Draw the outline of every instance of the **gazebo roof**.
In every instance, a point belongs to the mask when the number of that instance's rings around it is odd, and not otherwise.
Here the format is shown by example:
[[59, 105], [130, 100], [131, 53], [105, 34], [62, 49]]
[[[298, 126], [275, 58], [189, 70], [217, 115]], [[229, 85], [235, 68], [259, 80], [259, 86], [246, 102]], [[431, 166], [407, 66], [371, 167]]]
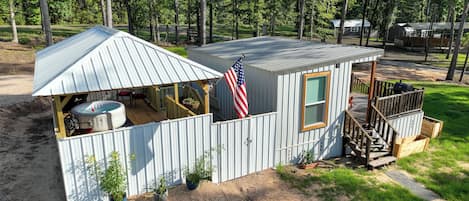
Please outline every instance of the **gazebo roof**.
[[204, 80], [217, 79], [223, 77], [221, 73], [171, 52], [127, 33], [101, 26], [97, 26], [37, 52], [36, 57], [33, 91], [33, 96], [46, 96], [72, 94], [128, 88], [132, 88]]

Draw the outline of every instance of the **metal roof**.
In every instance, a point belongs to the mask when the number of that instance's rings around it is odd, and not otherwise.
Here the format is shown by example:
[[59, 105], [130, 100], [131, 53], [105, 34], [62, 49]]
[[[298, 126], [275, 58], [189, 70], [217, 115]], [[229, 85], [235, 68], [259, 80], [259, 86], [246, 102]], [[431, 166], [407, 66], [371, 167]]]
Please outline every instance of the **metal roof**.
[[[432, 24], [428, 22], [426, 23], [397, 23], [398, 26], [405, 27], [411, 27], [416, 30], [429, 30], [430, 28], [430, 24]], [[433, 24], [433, 30], [450, 30], [451, 28], [451, 23], [447, 22], [436, 22], [434, 23]], [[454, 29], [457, 30], [459, 29], [459, 22], [455, 22], [454, 25]], [[464, 24], [464, 29], [469, 29], [469, 24], [467, 23]]]
[[210, 44], [205, 46], [191, 49], [191, 51], [199, 52], [224, 59], [232, 60], [236, 60], [241, 54], [245, 54], [246, 58], [242, 60], [245, 64], [268, 71], [275, 72], [290, 71], [296, 69], [311, 67], [319, 67], [363, 58], [373, 56], [379, 56], [384, 55], [383, 49], [371, 48], [357, 46], [329, 44], [278, 37], [255, 37], [246, 39]]
[[[362, 21], [361, 19], [352, 19], [350, 20], [345, 20], [344, 25], [344, 27], [361, 27]], [[340, 19], [334, 19], [336, 20], [331, 20], [331, 22], [335, 28], [339, 28], [340, 26]], [[364, 28], [365, 27], [370, 27], [371, 24], [370, 23], [368, 20], [365, 20]]]
[[70, 94], [98, 91], [159, 85], [220, 78], [223, 74], [185, 58], [124, 32], [101, 26], [97, 26], [37, 52], [36, 57], [33, 91], [33, 96], [44, 96]]

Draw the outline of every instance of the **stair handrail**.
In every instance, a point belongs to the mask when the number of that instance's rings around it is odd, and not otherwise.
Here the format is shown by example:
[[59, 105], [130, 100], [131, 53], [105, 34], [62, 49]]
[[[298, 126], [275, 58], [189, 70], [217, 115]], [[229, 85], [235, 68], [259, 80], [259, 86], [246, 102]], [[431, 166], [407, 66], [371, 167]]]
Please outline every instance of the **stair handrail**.
[[[344, 122], [346, 122], [347, 118], [348, 118], [353, 122], [348, 122], [348, 133], [347, 130], [346, 132], [347, 125], [344, 125], [343, 130], [344, 135], [349, 135], [351, 141], [357, 142], [355, 143], [360, 146], [360, 150], [362, 150], [362, 146], [365, 145], [365, 151], [366, 165], [368, 165], [370, 161], [371, 143], [373, 139], [369, 134], [370, 132], [363, 128], [361, 124], [353, 117], [348, 110], [345, 110], [345, 114], [346, 113]], [[358, 127], [360, 132], [363, 134], [359, 140], [361, 141], [359, 141], [353, 136], [349, 134], [351, 125], [349, 123], [353, 123], [353, 129], [355, 130], [356, 127]], [[364, 139], [366, 139], [366, 143], [364, 143]]]
[[[371, 104], [372, 111], [370, 113], [371, 117], [370, 118], [370, 126], [372, 126], [375, 130], [385, 141], [391, 148], [390, 152], [393, 153], [394, 149], [394, 145], [396, 141], [397, 136], [399, 136], [399, 132], [391, 125], [389, 121], [379, 110], [374, 104]], [[385, 131], [389, 133], [389, 129], [391, 129], [392, 136], [391, 137], [391, 144], [388, 144], [389, 139], [389, 135], [383, 136], [385, 133], [380, 131]], [[380, 121], [378, 125], [376, 128], [376, 123], [377, 119], [382, 121], [385, 125], [381, 126], [381, 125]], [[380, 117], [378, 119], [376, 115]]]

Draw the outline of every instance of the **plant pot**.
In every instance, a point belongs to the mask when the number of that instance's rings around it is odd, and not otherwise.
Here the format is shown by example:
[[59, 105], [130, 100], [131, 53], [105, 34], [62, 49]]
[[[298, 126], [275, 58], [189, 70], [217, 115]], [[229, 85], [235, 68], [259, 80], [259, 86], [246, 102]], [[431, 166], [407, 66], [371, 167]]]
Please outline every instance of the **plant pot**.
[[195, 190], [199, 185], [200, 181], [191, 181], [187, 179], [186, 180], [186, 186], [188, 190]]
[[[125, 193], [124, 193], [122, 201], [127, 201], [127, 198]], [[111, 195], [110, 197], [110, 201], [117, 201], [119, 200], [115, 200]]]
[[316, 167], [317, 167], [318, 163], [311, 163], [309, 164], [302, 164], [298, 165], [298, 168], [303, 169], [312, 169]]
[[156, 194], [155, 192], [154, 197], [154, 201], [167, 201], [168, 194], [168, 190], [166, 190], [165, 193], [161, 194]]

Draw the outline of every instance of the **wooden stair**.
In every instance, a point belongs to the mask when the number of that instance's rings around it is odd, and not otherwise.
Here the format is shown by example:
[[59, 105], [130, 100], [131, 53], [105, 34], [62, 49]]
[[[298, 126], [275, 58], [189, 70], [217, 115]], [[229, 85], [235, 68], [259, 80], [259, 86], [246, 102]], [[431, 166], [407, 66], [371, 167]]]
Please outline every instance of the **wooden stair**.
[[347, 145], [351, 150], [353, 155], [366, 166], [369, 170], [376, 168], [383, 167], [396, 161], [396, 158], [392, 156], [393, 145], [397, 132], [380, 113], [376, 109], [372, 107], [371, 118], [370, 124], [362, 125], [353, 117], [349, 111], [346, 111], [344, 129], [343, 127], [344, 139], [344, 151]]

